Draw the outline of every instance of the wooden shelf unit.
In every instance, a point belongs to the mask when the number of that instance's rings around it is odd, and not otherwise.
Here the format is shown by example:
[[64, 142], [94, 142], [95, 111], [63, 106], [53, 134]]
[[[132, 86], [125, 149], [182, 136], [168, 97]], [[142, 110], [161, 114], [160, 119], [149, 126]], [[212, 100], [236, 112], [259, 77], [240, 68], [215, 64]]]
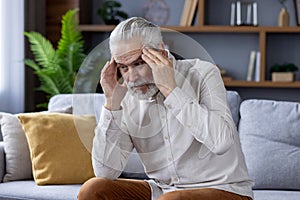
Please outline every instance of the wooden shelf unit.
[[[161, 26], [162, 30], [169, 30], [167, 29], [183, 32], [203, 32], [230, 33], [284, 33], [300, 33], [300, 27], [268, 27], [270, 26], [263, 27], [259, 26], [255, 27], [245, 26], [222, 26], [206, 25], [201, 27], [195, 26], [190, 26], [186, 27], [182, 26]], [[83, 24], [79, 24], [79, 29], [84, 32], [108, 32], [112, 31], [115, 27], [114, 25], [97, 25]]]
[[259, 82], [251, 81], [237, 80], [234, 80], [230, 81], [224, 81], [225, 85], [229, 87], [245, 87], [262, 88], [300, 88], [300, 81], [292, 82], [281, 82], [263, 81]]
[[[258, 34], [259, 42], [259, 49], [261, 56], [260, 64], [261, 64], [260, 78], [260, 82], [238, 80], [224, 81], [225, 85], [228, 87], [237, 87], [270, 88], [300, 88], [300, 81], [291, 82], [287, 83], [283, 82], [273, 82], [269, 80], [266, 80], [266, 75], [267, 37], [268, 34], [295, 33], [300, 35], [300, 26], [288, 27], [259, 26], [234, 26], [212, 25], [205, 25], [204, 21], [205, 13], [205, 0], [199, 0], [198, 3], [198, 20], [198, 24], [191, 26], [162, 26], [162, 31], [166, 31], [171, 30], [186, 33], [223, 33]], [[113, 30], [115, 26], [113, 25], [100, 25], [84, 24], [80, 24], [79, 29], [83, 32], [109, 32]]]

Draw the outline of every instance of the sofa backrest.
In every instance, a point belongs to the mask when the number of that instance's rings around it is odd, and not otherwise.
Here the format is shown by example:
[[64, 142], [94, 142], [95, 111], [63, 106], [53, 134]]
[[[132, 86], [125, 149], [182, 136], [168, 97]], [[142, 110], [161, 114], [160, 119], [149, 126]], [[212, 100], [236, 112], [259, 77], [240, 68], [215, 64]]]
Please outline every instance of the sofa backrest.
[[242, 149], [244, 153], [250, 176], [255, 181], [254, 189], [270, 189], [293, 190], [300, 190], [300, 121], [300, 103], [283, 101], [261, 100], [246, 100], [241, 103], [240, 113], [239, 132]]
[[[62, 110], [71, 110], [69, 111], [75, 114], [95, 114], [97, 120], [100, 115], [102, 106], [104, 103], [104, 94], [94, 93], [88, 93], [86, 94], [59, 94], [52, 97], [49, 102], [48, 109], [49, 111]], [[236, 91], [227, 91], [227, 99], [228, 105], [231, 111], [233, 119], [236, 125], [238, 125], [239, 117], [239, 108], [241, 101], [241, 99], [239, 95]]]
[[60, 111], [65, 110], [68, 112], [75, 114], [94, 114], [97, 120], [100, 115], [103, 104], [104, 106], [105, 97], [104, 99], [104, 94], [94, 93], [86, 93], [84, 94], [59, 94], [52, 97], [49, 102], [48, 106], [48, 110], [51, 111], [56, 111], [56, 110]]
[[[52, 97], [49, 102], [48, 109], [49, 111], [62, 110], [69, 110], [70, 113], [87, 114], [95, 114], [97, 120], [100, 115], [102, 106], [104, 103], [104, 95], [102, 94], [94, 93], [90, 93], [88, 94], [59, 94]], [[227, 101], [232, 114], [233, 119], [236, 125], [238, 125], [239, 117], [239, 108], [241, 101], [241, 99], [239, 95], [236, 91], [227, 91]], [[0, 128], [0, 141], [4, 140], [2, 139], [1, 126]], [[72, 104], [79, 105], [81, 106], [75, 106]], [[72, 108], [74, 109], [75, 108], [77, 110], [72, 110]], [[90, 113], [85, 113], [88, 112]]]

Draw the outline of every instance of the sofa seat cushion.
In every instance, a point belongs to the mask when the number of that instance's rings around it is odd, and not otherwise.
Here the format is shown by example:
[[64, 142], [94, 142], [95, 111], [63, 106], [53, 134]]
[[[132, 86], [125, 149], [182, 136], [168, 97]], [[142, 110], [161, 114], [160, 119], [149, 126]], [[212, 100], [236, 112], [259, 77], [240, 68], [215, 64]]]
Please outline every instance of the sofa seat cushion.
[[36, 184], [33, 180], [30, 180], [26, 181], [15, 181], [3, 183], [0, 183], [0, 200], [34, 200], [73, 200], [77, 199], [77, 195], [79, 191], [81, 186], [80, 184], [68, 185], [58, 185], [40, 186], [36, 185]]
[[299, 200], [300, 198], [300, 191], [296, 191], [280, 190], [254, 190], [254, 199], [257, 200]]
[[242, 102], [240, 109], [240, 114], [239, 131], [242, 148], [248, 168], [250, 176], [255, 182], [254, 189], [272, 189], [295, 190], [300, 190], [300, 177], [297, 175], [300, 174], [300, 103], [292, 102], [275, 101], [267, 100], [247, 100]]

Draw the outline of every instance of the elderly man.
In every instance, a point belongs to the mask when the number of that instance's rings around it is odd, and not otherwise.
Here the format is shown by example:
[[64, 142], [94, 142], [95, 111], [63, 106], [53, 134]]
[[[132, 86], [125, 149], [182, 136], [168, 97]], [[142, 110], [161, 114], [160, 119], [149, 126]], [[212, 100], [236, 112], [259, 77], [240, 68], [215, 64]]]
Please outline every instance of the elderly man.
[[[177, 60], [164, 48], [160, 28], [142, 18], [134, 17], [120, 23], [112, 32], [110, 38], [111, 59], [102, 69], [100, 82], [106, 99], [95, 134], [92, 153], [93, 166], [96, 177], [89, 180], [83, 185], [78, 195], [79, 200], [109, 199], [128, 200], [145, 200], [149, 199], [170, 200], [182, 199], [187, 200], [244, 200], [253, 198], [252, 189], [252, 182], [248, 175], [236, 128], [226, 101], [226, 91], [218, 69], [215, 65], [199, 59]], [[141, 159], [149, 180], [134, 180], [118, 178], [126, 164], [130, 153], [135, 148]]]

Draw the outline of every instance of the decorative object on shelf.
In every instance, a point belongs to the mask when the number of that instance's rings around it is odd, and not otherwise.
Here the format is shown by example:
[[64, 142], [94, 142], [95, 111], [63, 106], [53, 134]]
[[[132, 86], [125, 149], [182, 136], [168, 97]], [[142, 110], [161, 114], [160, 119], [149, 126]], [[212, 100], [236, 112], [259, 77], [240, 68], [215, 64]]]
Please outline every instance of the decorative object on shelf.
[[233, 26], [235, 25], [240, 26], [256, 26], [258, 25], [257, 18], [257, 2], [254, 1], [250, 2], [245, 2], [237, 1], [231, 3], [231, 8], [230, 25]]
[[[34, 56], [35, 60], [27, 59], [24, 61], [27, 66], [32, 68], [37, 75], [40, 81], [40, 87], [37, 89], [44, 92], [47, 94], [47, 98], [46, 102], [48, 102], [51, 97], [57, 94], [66, 93], [73, 93], [73, 87], [77, 72], [86, 56], [84, 53], [84, 44], [81, 33], [78, 29], [78, 18], [75, 16], [78, 12], [78, 9], [70, 10], [62, 17], [62, 24], [61, 37], [56, 51], [50, 41], [39, 33], [35, 32], [25, 32], [24, 34], [28, 39], [30, 44], [30, 48]], [[38, 104], [38, 107], [47, 108], [48, 103]]]
[[145, 15], [144, 18], [158, 25], [166, 25], [167, 22], [169, 18], [169, 8], [165, 1], [163, 0], [149, 0], [151, 1], [147, 1], [144, 6], [144, 11]]
[[291, 82], [295, 80], [295, 72], [298, 71], [298, 67], [295, 64], [289, 63], [285, 64], [280, 64], [282, 65], [276, 64], [271, 67], [272, 79], [273, 82]]
[[227, 75], [227, 72], [225, 68], [222, 68], [217, 65], [220, 71], [221, 76], [224, 82], [225, 81], [232, 81], [232, 77]]
[[300, 25], [300, 0], [294, 0], [295, 11], [296, 17], [296, 22], [299, 27]]
[[112, 0], [105, 0], [102, 5], [102, 6], [97, 12], [98, 14], [106, 25], [116, 25], [122, 20], [124, 20], [128, 18], [128, 14], [123, 11], [122, 11], [119, 9], [123, 6], [122, 5], [120, 2]]
[[282, 8], [279, 14], [278, 19], [278, 26], [283, 27], [289, 26], [289, 14], [285, 5], [285, 2], [288, 0], [279, 0], [279, 2], [282, 6]]

